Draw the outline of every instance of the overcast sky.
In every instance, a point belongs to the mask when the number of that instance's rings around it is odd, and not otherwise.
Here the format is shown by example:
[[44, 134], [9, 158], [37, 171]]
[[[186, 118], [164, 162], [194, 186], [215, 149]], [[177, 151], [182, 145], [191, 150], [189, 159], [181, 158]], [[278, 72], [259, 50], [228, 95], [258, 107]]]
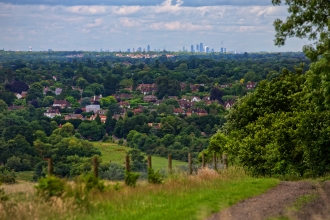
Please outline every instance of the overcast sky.
[[76, 50], [99, 51], [100, 49], [118, 51], [141, 47], [146, 48], [149, 43], [151, 50], [156, 49], [178, 51], [184, 47], [190, 50], [190, 46], [203, 42], [204, 46], [208, 46], [218, 52], [221, 47], [226, 47], [228, 51], [245, 51], [249, 52], [266, 51], [300, 51], [307, 40], [290, 39], [284, 47], [274, 46], [274, 32], [273, 21], [277, 18], [285, 19], [288, 14], [285, 6], [273, 6], [269, 0], [124, 0], [0, 0], [0, 48], [7, 50], [28, 50], [30, 46], [36, 51], [51, 49], [56, 50]]

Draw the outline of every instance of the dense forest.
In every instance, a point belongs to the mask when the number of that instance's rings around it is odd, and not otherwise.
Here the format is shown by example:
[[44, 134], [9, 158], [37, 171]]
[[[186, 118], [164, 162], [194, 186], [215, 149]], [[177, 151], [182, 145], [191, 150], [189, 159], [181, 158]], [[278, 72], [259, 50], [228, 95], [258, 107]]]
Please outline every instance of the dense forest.
[[[217, 131], [226, 128], [228, 133], [243, 129], [240, 137], [249, 138], [251, 134], [245, 127], [261, 115], [272, 112], [275, 108], [292, 109], [303, 109], [303, 104], [295, 94], [302, 91], [305, 77], [303, 73], [309, 68], [310, 62], [303, 53], [209, 54], [199, 55], [188, 53], [175, 54], [166, 52], [155, 54], [140, 54], [81, 52], [18, 52], [0, 51], [0, 117], [1, 143], [0, 154], [1, 170], [12, 170], [16, 171], [35, 170], [35, 179], [44, 174], [45, 158], [52, 158], [56, 161], [55, 174], [61, 176], [72, 176], [90, 170], [90, 157], [102, 154], [88, 141], [115, 141], [151, 155], [166, 156], [171, 153], [174, 159], [186, 161], [188, 152], [192, 152], [196, 159], [200, 151], [218, 144], [209, 143], [212, 135], [216, 134], [211, 140], [220, 135]], [[275, 97], [281, 101], [266, 99], [278, 91], [284, 92], [281, 87], [294, 96], [288, 100], [280, 96]], [[288, 85], [276, 85], [284, 79]], [[230, 152], [235, 156], [238, 152], [233, 147]], [[252, 102], [247, 105], [235, 105], [242, 102]], [[273, 119], [280, 120], [279, 115], [273, 115]], [[264, 97], [257, 96], [261, 90]], [[208, 149], [219, 151], [218, 147]], [[285, 119], [290, 120], [286, 115], [282, 115]], [[223, 126], [229, 118], [229, 123]], [[277, 137], [269, 134], [273, 138]]]

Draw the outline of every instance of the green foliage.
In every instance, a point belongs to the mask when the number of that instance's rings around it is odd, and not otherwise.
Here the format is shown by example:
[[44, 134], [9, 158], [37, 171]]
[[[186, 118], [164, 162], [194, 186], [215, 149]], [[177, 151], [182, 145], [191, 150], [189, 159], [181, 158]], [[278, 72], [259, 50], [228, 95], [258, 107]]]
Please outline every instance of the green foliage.
[[89, 174], [85, 174], [79, 177], [79, 182], [85, 185], [87, 191], [90, 191], [94, 189], [101, 191], [103, 191], [105, 190], [105, 186], [103, 181], [100, 181], [100, 179], [95, 177], [94, 177], [93, 173], [87, 173]]
[[12, 184], [16, 183], [16, 176], [14, 172], [11, 172], [5, 169], [6, 170], [0, 171], [0, 183], [3, 183]]
[[162, 174], [160, 174], [159, 170], [155, 172], [152, 168], [148, 168], [148, 182], [150, 183], [157, 184], [161, 184], [163, 180], [163, 178], [164, 178]]
[[128, 186], [135, 187], [138, 179], [140, 175], [139, 173], [135, 172], [131, 172], [125, 171], [125, 176], [124, 180], [126, 185]]
[[124, 144], [124, 140], [123, 139], [119, 139], [118, 142], [119, 145], [123, 145]]
[[116, 99], [114, 99], [116, 98], [112, 96], [108, 96], [106, 97], [105, 97], [99, 100], [100, 104], [102, 108], [106, 108], [110, 106], [109, 105], [117, 103]]
[[116, 163], [110, 163], [107, 170], [104, 171], [100, 173], [101, 178], [113, 181], [120, 180], [124, 180], [125, 176], [124, 168], [123, 166]]
[[65, 188], [65, 181], [57, 177], [51, 175], [44, 178], [40, 178], [36, 187], [38, 195], [39, 195], [45, 198], [49, 198], [55, 196], [59, 197], [63, 195]]
[[[3, 188], [0, 188], [0, 204], [3, 202], [7, 201], [8, 199], [9, 201], [9, 198], [6, 194]], [[0, 182], [0, 187], [2, 183], [3, 182]]]

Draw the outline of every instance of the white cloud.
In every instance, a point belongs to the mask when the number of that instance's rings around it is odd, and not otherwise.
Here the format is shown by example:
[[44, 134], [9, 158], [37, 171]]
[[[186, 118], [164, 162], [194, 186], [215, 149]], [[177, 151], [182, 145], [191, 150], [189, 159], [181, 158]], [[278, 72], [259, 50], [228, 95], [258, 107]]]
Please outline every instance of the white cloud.
[[73, 6], [69, 7], [64, 7], [64, 10], [68, 12], [77, 14], [86, 15], [97, 15], [106, 13], [108, 7], [106, 6]]
[[98, 19], [93, 19], [95, 20], [91, 23], [88, 23], [86, 26], [90, 28], [94, 27], [98, 27], [102, 25], [103, 23], [103, 19], [101, 18], [96, 18]]
[[[52, 43], [48, 48], [71, 50], [89, 49], [105, 47], [112, 48], [125, 48], [132, 47], [138, 44], [152, 44], [162, 49], [165, 44], [170, 51], [202, 41], [211, 48], [220, 48], [220, 39], [226, 42], [226, 48], [233, 48], [246, 43], [246, 49], [257, 50], [278, 49], [269, 44], [269, 39], [273, 39], [275, 34], [272, 24], [276, 18], [286, 18], [286, 7], [260, 6], [212, 6], [190, 7], [185, 6], [185, 2], [181, 0], [166, 0], [157, 5], [149, 6], [138, 5], [134, 6], [111, 6], [103, 5], [79, 6], [17, 5], [0, 3], [1, 15], [0, 30], [7, 30], [0, 32], [0, 48], [5, 47], [12, 50], [26, 48], [31, 44], [34, 49], [48, 44], [50, 38]], [[249, 46], [249, 41], [260, 41], [257, 49]], [[30, 32], [34, 36], [33, 40], [26, 35]], [[267, 43], [261, 43], [267, 38]], [[302, 49], [300, 45], [296, 50]], [[46, 48], [38, 48], [42, 50]]]

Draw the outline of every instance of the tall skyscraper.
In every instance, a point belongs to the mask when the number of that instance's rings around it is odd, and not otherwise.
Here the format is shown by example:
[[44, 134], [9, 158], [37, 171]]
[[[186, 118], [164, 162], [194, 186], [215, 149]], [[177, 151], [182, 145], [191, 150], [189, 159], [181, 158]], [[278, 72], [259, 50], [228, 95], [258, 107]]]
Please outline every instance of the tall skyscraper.
[[147, 48], [147, 52], [150, 52], [150, 45], [148, 45]]
[[226, 53], [226, 48], [224, 48], [224, 53]]
[[204, 49], [203, 43], [200, 43], [199, 50], [201, 52], [205, 52], [203, 51]]
[[191, 45], [191, 52], [194, 52], [194, 47], [195, 46]]
[[139, 46], [137, 51], [140, 52], [142, 51], [142, 48], [140, 47]]
[[224, 47], [221, 47], [220, 52], [220, 53], [224, 53], [223, 48]]
[[209, 50], [209, 46], [205, 46], [205, 52], [207, 53], [211, 52]]
[[130, 49], [128, 47], [127, 52], [130, 53]]
[[196, 44], [196, 52], [199, 52], [199, 44]]

